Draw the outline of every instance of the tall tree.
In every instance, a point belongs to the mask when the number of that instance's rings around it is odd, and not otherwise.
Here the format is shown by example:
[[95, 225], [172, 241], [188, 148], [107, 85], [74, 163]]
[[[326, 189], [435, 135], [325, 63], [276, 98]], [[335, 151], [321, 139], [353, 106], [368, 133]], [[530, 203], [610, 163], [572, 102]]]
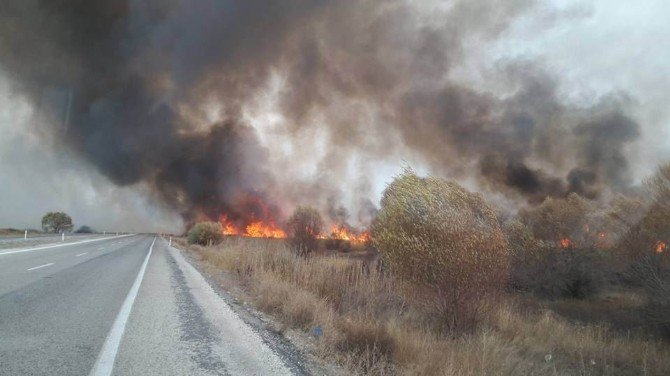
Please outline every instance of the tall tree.
[[43, 216], [41, 222], [43, 231], [48, 232], [52, 232], [57, 233], [67, 231], [71, 231], [74, 226], [71, 217], [67, 214], [63, 212], [49, 212]]

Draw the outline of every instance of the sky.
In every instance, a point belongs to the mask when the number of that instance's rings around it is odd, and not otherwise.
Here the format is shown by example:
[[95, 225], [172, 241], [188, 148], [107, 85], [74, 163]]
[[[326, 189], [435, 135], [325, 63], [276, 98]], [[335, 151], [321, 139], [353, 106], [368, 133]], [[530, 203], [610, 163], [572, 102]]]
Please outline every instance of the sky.
[[[650, 174], [658, 163], [670, 159], [670, 108], [667, 103], [670, 86], [670, 26], [667, 20], [667, 3], [661, 0], [629, 1], [554, 1], [542, 2], [531, 11], [516, 17], [508, 27], [493, 39], [471, 40], [464, 44], [463, 57], [450, 73], [457, 82], [504, 96], [509, 87], [499, 72], [508, 60], [524, 60], [539, 62], [549, 71], [559, 77], [559, 93], [562, 101], [580, 106], [595, 102], [607, 96], [625, 97], [636, 121], [643, 125], [641, 137], [625, 151], [632, 162], [635, 180], [640, 181]], [[39, 228], [41, 216], [48, 211], [65, 211], [73, 217], [76, 227], [86, 225], [101, 231], [181, 232], [185, 223], [180, 215], [159, 199], [142, 182], [118, 187], [87, 161], [82, 160], [44, 127], [42, 119], [31, 103], [10, 85], [11, 74], [3, 70], [0, 63], [0, 205], [0, 227]], [[272, 81], [266, 93], [257, 97], [258, 104], [248, 106], [247, 120], [256, 129], [261, 143], [267, 147], [271, 163], [277, 169], [304, 154], [319, 155], [325, 138], [318, 129], [302, 134], [300, 140], [289, 138], [276, 128], [285, 126], [280, 113], [273, 109]], [[377, 202], [386, 184], [408, 163], [421, 173], [431, 172], [427, 162], [410, 151], [400, 148], [382, 158], [366, 163], [354, 153], [341, 163], [352, 183], [344, 181], [352, 190], [344, 190], [343, 203], [352, 209], [357, 204], [354, 195], [356, 175], [364, 168], [372, 175], [372, 186], [360, 188], [369, 190], [373, 202]], [[289, 172], [296, 176], [313, 174], [319, 167], [318, 158], [299, 164], [300, 168]], [[478, 184], [466, 180], [460, 182], [475, 191]], [[212, 105], [212, 118], [216, 118], [216, 105]]]
[[6, 80], [2, 79], [0, 83], [0, 180], [0, 228], [39, 229], [41, 225], [41, 217], [48, 211], [64, 211], [72, 217], [76, 229], [85, 225], [99, 231], [179, 232], [182, 226], [181, 218], [167, 209], [159, 201], [151, 199], [142, 186], [117, 187], [91, 167], [74, 156], [48, 134], [40, 131], [40, 121], [29, 103], [12, 93]]

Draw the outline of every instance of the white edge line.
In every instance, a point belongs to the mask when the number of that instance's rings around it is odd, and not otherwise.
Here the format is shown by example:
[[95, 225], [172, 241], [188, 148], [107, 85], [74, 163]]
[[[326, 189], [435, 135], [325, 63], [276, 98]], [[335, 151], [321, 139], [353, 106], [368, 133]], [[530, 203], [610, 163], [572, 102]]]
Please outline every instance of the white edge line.
[[49, 263], [47, 264], [46, 264], [31, 268], [27, 269], [27, 271], [29, 271], [36, 270], [41, 268], [51, 266], [55, 264], [53, 263]]
[[74, 257], [78, 257], [86, 254], [89, 252], [86, 252], [78, 254]]
[[156, 238], [154, 237], [148, 253], [132, 286], [122, 305], [112, 326], [107, 336], [94, 366], [89, 374], [91, 376], [106, 376], [111, 375], [120, 344], [125, 328], [127, 322], [140, 287]]
[[[0, 256], [4, 255], [34, 251], [59, 247], [82, 244], [92, 242], [117, 238], [116, 237], [109, 237], [99, 238], [81, 241], [78, 242], [64, 243], [40, 247], [24, 249], [16, 250], [12, 251], [0, 252]], [[135, 235], [134, 233], [129, 235], [122, 235], [119, 237], [126, 237]]]

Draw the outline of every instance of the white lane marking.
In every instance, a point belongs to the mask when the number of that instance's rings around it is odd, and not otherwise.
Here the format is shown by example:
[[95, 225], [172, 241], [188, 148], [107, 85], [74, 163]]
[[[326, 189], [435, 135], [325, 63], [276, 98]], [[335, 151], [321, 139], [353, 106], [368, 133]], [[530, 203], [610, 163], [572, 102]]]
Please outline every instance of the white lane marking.
[[37, 270], [38, 269], [54, 265], [54, 263], [49, 263], [47, 264], [46, 264], [31, 268], [27, 269], [27, 271]]
[[122, 305], [120, 310], [107, 336], [100, 353], [94, 366], [89, 374], [91, 376], [107, 376], [111, 375], [120, 344], [125, 328], [127, 322], [140, 287], [156, 238], [154, 237], [148, 253], [130, 290]]
[[[116, 237], [107, 237], [103, 238], [100, 238], [81, 241], [77, 242], [67, 243], [61, 243], [47, 246], [32, 248], [15, 250], [3, 252], [0, 252], [0, 256], [11, 254], [20, 253], [53, 248], [81, 244], [98, 241], [107, 240], [115, 238]], [[134, 235], [123, 235], [123, 237], [132, 236]]]
[[78, 254], [74, 257], [79, 257], [83, 255], [85, 255], [89, 252], [85, 252], [83, 253]]

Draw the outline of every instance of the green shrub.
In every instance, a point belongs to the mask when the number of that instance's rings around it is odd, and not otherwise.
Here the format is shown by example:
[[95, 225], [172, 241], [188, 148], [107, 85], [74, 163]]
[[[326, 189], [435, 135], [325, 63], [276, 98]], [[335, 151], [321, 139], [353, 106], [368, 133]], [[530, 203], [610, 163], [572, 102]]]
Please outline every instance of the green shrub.
[[439, 309], [448, 328], [467, 327], [474, 324], [482, 307], [483, 298], [496, 296], [505, 285], [508, 269], [508, 245], [494, 212], [480, 196], [467, 191], [455, 183], [432, 177], [420, 178], [410, 169], [401, 174], [385, 189], [381, 202], [381, 208], [373, 226], [373, 238], [383, 261], [394, 275], [428, 292], [427, 297], [433, 306]]
[[198, 244], [204, 246], [209, 246], [218, 243], [222, 238], [222, 232], [219, 224], [215, 222], [200, 222], [195, 225], [189, 230], [187, 235], [189, 244]]
[[292, 246], [299, 254], [306, 256], [317, 248], [318, 244], [317, 239], [322, 230], [323, 222], [319, 213], [315, 208], [308, 206], [299, 206], [294, 212], [287, 222], [288, 235]]

